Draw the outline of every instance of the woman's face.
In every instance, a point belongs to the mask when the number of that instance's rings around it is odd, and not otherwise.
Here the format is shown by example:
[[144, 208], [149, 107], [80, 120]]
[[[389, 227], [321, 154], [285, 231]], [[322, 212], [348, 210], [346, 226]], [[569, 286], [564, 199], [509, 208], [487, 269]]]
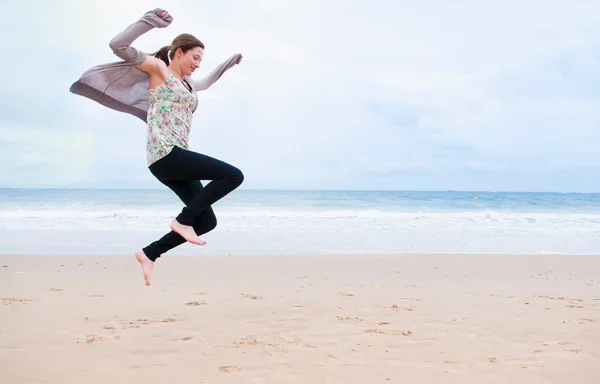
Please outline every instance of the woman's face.
[[203, 57], [204, 51], [201, 47], [196, 47], [191, 49], [184, 53], [179, 49], [176, 55], [176, 59], [178, 60], [178, 64], [180, 68], [182, 75], [187, 76], [191, 76], [195, 70], [199, 67]]

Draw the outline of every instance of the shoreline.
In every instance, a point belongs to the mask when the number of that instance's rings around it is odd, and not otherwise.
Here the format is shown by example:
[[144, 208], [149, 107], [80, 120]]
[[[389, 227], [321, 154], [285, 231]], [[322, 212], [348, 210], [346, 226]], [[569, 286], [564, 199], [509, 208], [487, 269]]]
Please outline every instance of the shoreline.
[[[230, 257], [228, 258], [266, 257], [268, 258], [275, 257], [357, 257], [385, 256], [386, 257], [407, 257], [422, 256], [426, 257], [443, 256], [469, 257], [482, 256], [502, 256], [513, 257], [517, 256], [532, 257], [538, 256], [565, 257], [575, 256], [576, 257], [600, 257], [600, 252], [588, 253], [534, 252], [529, 253], [525, 252], [506, 253], [508, 252], [360, 252], [354, 253], [350, 251], [330, 252], [331, 251], [316, 252], [280, 253], [282, 252], [266, 253], [249, 253], [229, 254], [215, 252], [202, 254], [200, 250], [198, 254], [184, 253], [168, 253], [162, 256], [162, 258], [174, 257], [193, 258], [203, 257], [215, 258]], [[120, 252], [114, 253], [88, 253], [84, 252], [62, 253], [42, 253], [38, 252], [10, 253], [0, 253], [0, 257], [95, 257], [127, 257], [132, 255], [138, 250], [133, 250], [129, 253]]]

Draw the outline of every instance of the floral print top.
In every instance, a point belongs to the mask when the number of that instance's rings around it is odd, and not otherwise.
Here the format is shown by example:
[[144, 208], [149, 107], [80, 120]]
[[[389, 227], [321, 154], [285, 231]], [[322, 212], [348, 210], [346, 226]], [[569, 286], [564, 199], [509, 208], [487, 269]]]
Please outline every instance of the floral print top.
[[188, 149], [189, 135], [191, 129], [192, 117], [197, 105], [198, 99], [196, 92], [188, 90], [184, 84], [171, 73], [165, 83], [155, 88], [149, 89], [150, 103], [147, 120], [148, 125], [147, 146], [147, 162], [149, 166], [169, 154], [174, 145], [184, 149]]

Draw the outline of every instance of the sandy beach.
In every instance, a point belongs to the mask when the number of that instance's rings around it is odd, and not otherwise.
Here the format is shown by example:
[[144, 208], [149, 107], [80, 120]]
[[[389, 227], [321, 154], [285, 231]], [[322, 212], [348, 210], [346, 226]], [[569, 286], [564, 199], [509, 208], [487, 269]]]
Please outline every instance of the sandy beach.
[[150, 287], [145, 286], [140, 268], [133, 255], [99, 256], [0, 255], [0, 382], [8, 384], [33, 383], [346, 383], [392, 382], [437, 383], [600, 383], [600, 256], [542, 255], [402, 255], [315, 256], [199, 257], [168, 255], [157, 261]]

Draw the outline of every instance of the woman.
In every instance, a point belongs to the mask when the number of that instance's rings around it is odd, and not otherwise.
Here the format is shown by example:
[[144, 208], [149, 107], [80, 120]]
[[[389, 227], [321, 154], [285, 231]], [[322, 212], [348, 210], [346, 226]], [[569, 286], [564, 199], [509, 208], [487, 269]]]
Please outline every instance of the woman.
[[[174, 191], [185, 204], [181, 212], [171, 223], [169, 233], [135, 253], [136, 258], [141, 265], [146, 285], [150, 285], [150, 278], [155, 260], [163, 254], [186, 241], [199, 245], [206, 244], [198, 236], [215, 229], [217, 222], [211, 205], [242, 184], [244, 177], [239, 169], [222, 161], [189, 150], [189, 136], [193, 114], [197, 108], [198, 98], [196, 92], [208, 88], [228, 69], [241, 62], [243, 56], [237, 53], [200, 81], [190, 77], [199, 66], [204, 54], [204, 44], [192, 35], [184, 34], [177, 36], [170, 46], [165, 46], [153, 55], [142, 53], [129, 45], [133, 40], [154, 27], [166, 27], [173, 20], [167, 12], [159, 8], [150, 11], [111, 41], [110, 46], [114, 53], [125, 61], [97, 66], [87, 71], [71, 88], [72, 92], [92, 99], [110, 108], [131, 114], [145, 121], [148, 127], [147, 146], [147, 161], [150, 172], [162, 183]], [[205, 188], [199, 180], [212, 180]]]

